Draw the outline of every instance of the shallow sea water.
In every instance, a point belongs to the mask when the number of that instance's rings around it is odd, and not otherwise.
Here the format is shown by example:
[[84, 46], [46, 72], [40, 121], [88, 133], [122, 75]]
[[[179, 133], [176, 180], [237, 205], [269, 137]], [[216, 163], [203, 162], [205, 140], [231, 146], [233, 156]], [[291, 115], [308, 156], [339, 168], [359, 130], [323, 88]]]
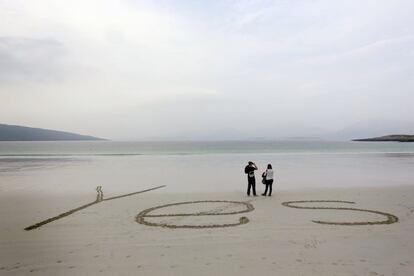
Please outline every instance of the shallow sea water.
[[92, 193], [97, 186], [103, 186], [104, 193], [111, 195], [136, 191], [159, 185], [167, 185], [167, 187], [154, 192], [182, 193], [237, 192], [246, 192], [246, 176], [243, 171], [247, 161], [252, 160], [258, 165], [259, 170], [256, 174], [257, 189], [261, 192], [262, 188], [260, 175], [268, 163], [272, 164], [275, 171], [275, 179], [274, 190], [325, 188], [368, 187], [414, 185], [414, 143], [373, 143], [306, 141], [281, 141], [267, 142], [263, 141], [207, 142], [129, 142], [90, 141], [86, 142], [0, 142], [0, 192], [4, 194], [57, 193]]

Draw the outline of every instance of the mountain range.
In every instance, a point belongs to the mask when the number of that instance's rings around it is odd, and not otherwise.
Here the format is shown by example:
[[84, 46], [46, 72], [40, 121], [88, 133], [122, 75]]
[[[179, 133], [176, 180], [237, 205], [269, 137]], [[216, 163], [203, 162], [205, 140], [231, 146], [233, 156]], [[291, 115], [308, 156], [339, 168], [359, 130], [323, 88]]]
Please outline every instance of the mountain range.
[[52, 141], [87, 140], [104, 140], [104, 139], [91, 136], [83, 135], [67, 132], [53, 130], [20, 126], [14, 125], [0, 124], [0, 141]]

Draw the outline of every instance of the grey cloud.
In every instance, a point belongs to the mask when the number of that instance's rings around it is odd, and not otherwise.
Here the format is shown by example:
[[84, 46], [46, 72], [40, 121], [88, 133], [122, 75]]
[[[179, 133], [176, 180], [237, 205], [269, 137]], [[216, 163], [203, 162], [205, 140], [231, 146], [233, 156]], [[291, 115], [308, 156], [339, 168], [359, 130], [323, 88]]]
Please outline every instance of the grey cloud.
[[62, 68], [61, 59], [65, 52], [63, 44], [56, 40], [52, 39], [37, 39], [22, 37], [0, 37], [0, 79], [1, 83], [25, 80], [40, 81], [56, 80], [61, 77], [60, 72]]

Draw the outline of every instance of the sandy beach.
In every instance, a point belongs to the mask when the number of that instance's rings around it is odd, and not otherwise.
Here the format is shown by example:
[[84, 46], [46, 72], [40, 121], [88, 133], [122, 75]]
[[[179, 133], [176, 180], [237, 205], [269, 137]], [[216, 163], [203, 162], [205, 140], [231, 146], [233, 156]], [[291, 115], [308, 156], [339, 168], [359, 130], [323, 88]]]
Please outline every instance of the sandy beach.
[[[0, 274], [9, 275], [213, 275], [414, 275], [414, 222], [413, 187], [403, 186], [395, 188], [310, 189], [294, 191], [275, 191], [272, 197], [248, 197], [242, 193], [207, 193], [179, 194], [163, 193], [161, 189], [107, 201], [98, 200], [96, 191], [91, 191], [90, 195], [36, 194], [2, 195], [0, 203]], [[360, 211], [325, 209], [300, 209], [283, 206], [284, 201], [328, 200], [349, 201], [356, 203], [296, 203], [297, 206], [307, 207], [356, 208], [384, 212], [398, 217], [398, 222], [374, 225], [333, 225], [316, 223], [312, 221], [366, 223], [388, 220], [384, 215]], [[23, 230], [28, 226], [96, 200], [100, 201], [79, 211], [30, 231]], [[137, 215], [146, 210], [143, 218], [153, 226], [138, 223]], [[159, 206], [190, 201], [194, 203], [172, 205], [156, 209], [149, 209]], [[103, 187], [103, 199], [115, 195], [106, 195]], [[251, 205], [254, 209], [245, 208]]]

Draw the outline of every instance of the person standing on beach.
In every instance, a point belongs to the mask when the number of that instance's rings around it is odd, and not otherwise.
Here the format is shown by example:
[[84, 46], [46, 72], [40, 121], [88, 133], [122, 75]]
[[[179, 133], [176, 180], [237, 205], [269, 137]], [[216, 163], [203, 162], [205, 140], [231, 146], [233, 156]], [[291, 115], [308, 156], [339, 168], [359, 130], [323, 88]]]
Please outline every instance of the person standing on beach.
[[248, 184], [247, 195], [250, 196], [250, 191], [252, 188], [253, 195], [256, 196], [255, 181], [255, 176], [254, 171], [258, 169], [256, 165], [256, 164], [251, 161], [249, 161], [247, 166], [245, 168], [245, 170], [244, 170], [247, 175], [248, 180]]
[[265, 178], [264, 181], [266, 186], [265, 191], [262, 195], [262, 196], [266, 196], [268, 189], [269, 191], [268, 197], [269, 196], [271, 196], [272, 192], [272, 188], [274, 172], [273, 171], [271, 163], [270, 165], [269, 163], [265, 172], [263, 172], [262, 177]]

